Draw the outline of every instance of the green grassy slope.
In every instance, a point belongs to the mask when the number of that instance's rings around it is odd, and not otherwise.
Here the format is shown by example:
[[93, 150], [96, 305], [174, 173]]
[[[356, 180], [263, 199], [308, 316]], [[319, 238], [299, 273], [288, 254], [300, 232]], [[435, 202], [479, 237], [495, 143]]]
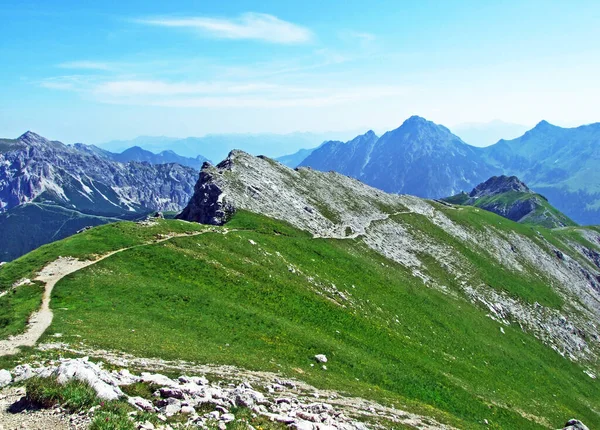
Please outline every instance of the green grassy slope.
[[[314, 239], [284, 223], [240, 211], [227, 226], [193, 237], [181, 237], [124, 251], [63, 279], [55, 288], [52, 304], [56, 316], [47, 336], [61, 332], [66, 343], [83, 341], [89, 346], [127, 351], [138, 355], [237, 365], [296, 376], [320, 387], [329, 387], [438, 417], [461, 428], [556, 428], [573, 415], [595, 428], [600, 422], [593, 405], [600, 401], [600, 387], [577, 366], [515, 326], [504, 328], [486, 316], [486, 312], [464, 300], [427, 287], [405, 268], [368, 249], [360, 240]], [[0, 269], [0, 286], [24, 276], [59, 255], [88, 256], [147, 242], [161, 234], [199, 230], [207, 227], [163, 219], [151, 228], [127, 222], [107, 225], [43, 247]], [[482, 280], [522, 297], [560, 307], [560, 298], [541, 282], [534, 283], [529, 274], [504, 271], [490, 259], [468, 256]], [[560, 246], [563, 234], [575, 235], [573, 231], [534, 230], [472, 207], [459, 211], [439, 206], [457, 222], [483, 228], [491, 224], [501, 230], [516, 231], [540, 240], [540, 234], [550, 235]], [[397, 219], [428, 236], [446, 240], [443, 233], [421, 215], [397, 215]], [[328, 355], [327, 371], [309, 365], [317, 353]], [[439, 278], [446, 276], [435, 261], [426, 261], [426, 271]], [[450, 289], [456, 281], [447, 278]]]
[[531, 213], [519, 220], [522, 224], [535, 225], [550, 228], [569, 226], [576, 226], [576, 223], [549, 203], [546, 198], [539, 194], [514, 191], [501, 193], [477, 198], [477, 199], [470, 198], [468, 194], [462, 193], [443, 199], [445, 201], [452, 204], [463, 205], [468, 205], [480, 208], [496, 213], [501, 214], [508, 213], [510, 209], [524, 203], [530, 202], [535, 209]]

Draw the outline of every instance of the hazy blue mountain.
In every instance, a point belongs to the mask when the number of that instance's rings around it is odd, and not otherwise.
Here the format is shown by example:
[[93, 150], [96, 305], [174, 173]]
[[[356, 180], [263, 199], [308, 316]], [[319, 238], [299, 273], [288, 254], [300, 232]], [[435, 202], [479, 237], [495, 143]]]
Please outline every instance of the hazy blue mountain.
[[494, 174], [497, 171], [484, 160], [482, 149], [468, 145], [444, 127], [414, 115], [405, 121], [399, 128], [388, 132], [379, 138], [371, 131], [345, 143], [337, 141], [327, 142], [303, 161], [301, 165], [324, 171], [333, 170], [359, 179], [368, 184], [388, 192], [410, 194], [430, 198], [439, 198], [472, 188], [476, 185]]
[[143, 162], [147, 162], [151, 164], [159, 164], [176, 163], [199, 170], [204, 162], [209, 161], [209, 160], [201, 155], [199, 155], [194, 158], [181, 156], [170, 150], [166, 150], [156, 154], [150, 151], [145, 150], [137, 146], [128, 149], [119, 154], [115, 154], [111, 157], [116, 161], [126, 163], [132, 161]]
[[204, 162], [209, 160], [201, 155], [199, 155], [194, 158], [181, 156], [170, 150], [166, 150], [156, 154], [150, 151], [144, 149], [138, 146], [131, 147], [120, 153], [114, 153], [94, 145], [87, 145], [78, 143], [73, 146], [80, 150], [95, 154], [116, 161], [123, 163], [127, 163], [132, 161], [139, 162], [146, 162], [154, 165], [159, 164], [177, 163], [183, 166], [187, 166], [199, 170]]
[[302, 166], [308, 166], [318, 170], [325, 171], [333, 170], [359, 179], [362, 176], [364, 167], [367, 165], [376, 142], [378, 138], [376, 134], [371, 130], [366, 133], [356, 137], [348, 142], [334, 141], [327, 142], [317, 149], [299, 165]]
[[138, 146], [149, 151], [156, 152], [171, 150], [183, 156], [190, 157], [195, 157], [200, 154], [216, 162], [225, 158], [231, 150], [240, 149], [255, 155], [266, 155], [272, 158], [280, 157], [294, 153], [303, 148], [313, 148], [325, 141], [343, 138], [350, 138], [355, 132], [330, 132], [322, 133], [296, 132], [298, 133], [282, 134], [265, 133], [255, 134], [211, 134], [201, 137], [176, 138], [144, 136], [129, 140], [120, 140], [99, 144], [101, 148], [114, 152], [121, 152], [133, 146]]
[[316, 148], [310, 149], [301, 149], [296, 152], [292, 154], [282, 156], [275, 159], [285, 165], [292, 168], [295, 168], [301, 164]]
[[471, 145], [479, 147], [484, 147], [492, 145], [502, 139], [512, 139], [520, 136], [526, 132], [530, 127], [520, 124], [509, 123], [498, 120], [485, 123], [470, 123], [460, 124], [452, 127], [452, 132], [460, 137], [464, 141]]
[[518, 176], [538, 192], [546, 196], [553, 205], [581, 224], [596, 224], [600, 223], [600, 151], [600, 123], [571, 128], [564, 128], [552, 125], [546, 121], [542, 121], [519, 138], [511, 140], [502, 140], [484, 150], [488, 162], [500, 169], [506, 174]]

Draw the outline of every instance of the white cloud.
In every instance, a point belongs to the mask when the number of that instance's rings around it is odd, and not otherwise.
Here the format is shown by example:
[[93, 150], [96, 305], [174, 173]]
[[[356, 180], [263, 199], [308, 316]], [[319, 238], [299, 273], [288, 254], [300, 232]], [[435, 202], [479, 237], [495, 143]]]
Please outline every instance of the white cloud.
[[73, 69], [94, 70], [102, 70], [107, 71], [112, 69], [110, 65], [107, 63], [83, 60], [81, 61], [73, 61], [61, 63], [57, 65], [57, 67], [67, 69]]
[[330, 88], [314, 87], [299, 87], [258, 83], [192, 82], [173, 83], [160, 81], [116, 81], [98, 84], [92, 92], [102, 103], [147, 106], [153, 106], [187, 108], [275, 108], [298, 107], [317, 107], [330, 106], [396, 96], [406, 94], [406, 88], [398, 86], [375, 86]]
[[155, 80], [119, 80], [101, 83], [94, 90], [95, 94], [116, 97], [147, 96], [168, 96], [210, 94], [245, 93], [267, 91], [275, 89], [279, 86], [273, 84], [257, 83], [243, 83], [203, 82], [170, 82]]
[[306, 28], [280, 19], [272, 15], [257, 13], [246, 13], [235, 19], [203, 17], [165, 18], [143, 19], [135, 21], [140, 23], [154, 26], [184, 28], [198, 31], [214, 37], [226, 39], [238, 39], [259, 40], [272, 43], [289, 44], [307, 43], [313, 38], [312, 32]]

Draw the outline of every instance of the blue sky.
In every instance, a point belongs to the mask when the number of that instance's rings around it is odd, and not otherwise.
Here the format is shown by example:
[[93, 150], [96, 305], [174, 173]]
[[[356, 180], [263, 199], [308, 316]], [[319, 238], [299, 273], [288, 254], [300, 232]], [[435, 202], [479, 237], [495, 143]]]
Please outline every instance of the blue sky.
[[0, 1], [0, 96], [0, 135], [10, 137], [29, 129], [62, 141], [94, 143], [143, 135], [200, 136], [208, 133], [372, 130], [381, 131], [398, 127], [407, 116], [417, 114], [451, 127], [464, 123], [477, 123], [495, 120], [532, 125], [543, 119], [564, 126], [600, 121], [600, 1], [351, 1], [151, 1]]

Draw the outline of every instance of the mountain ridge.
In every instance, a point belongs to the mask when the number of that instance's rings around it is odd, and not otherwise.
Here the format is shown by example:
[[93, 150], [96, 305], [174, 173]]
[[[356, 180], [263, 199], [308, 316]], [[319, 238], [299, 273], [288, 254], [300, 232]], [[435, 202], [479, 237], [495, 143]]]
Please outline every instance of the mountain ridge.
[[442, 199], [449, 203], [476, 207], [490, 211], [513, 221], [531, 225], [539, 225], [549, 228], [558, 228], [578, 225], [552, 206], [545, 197], [530, 190], [528, 186], [515, 176], [507, 176], [503, 175], [493, 177], [475, 187], [469, 194], [463, 193]]

